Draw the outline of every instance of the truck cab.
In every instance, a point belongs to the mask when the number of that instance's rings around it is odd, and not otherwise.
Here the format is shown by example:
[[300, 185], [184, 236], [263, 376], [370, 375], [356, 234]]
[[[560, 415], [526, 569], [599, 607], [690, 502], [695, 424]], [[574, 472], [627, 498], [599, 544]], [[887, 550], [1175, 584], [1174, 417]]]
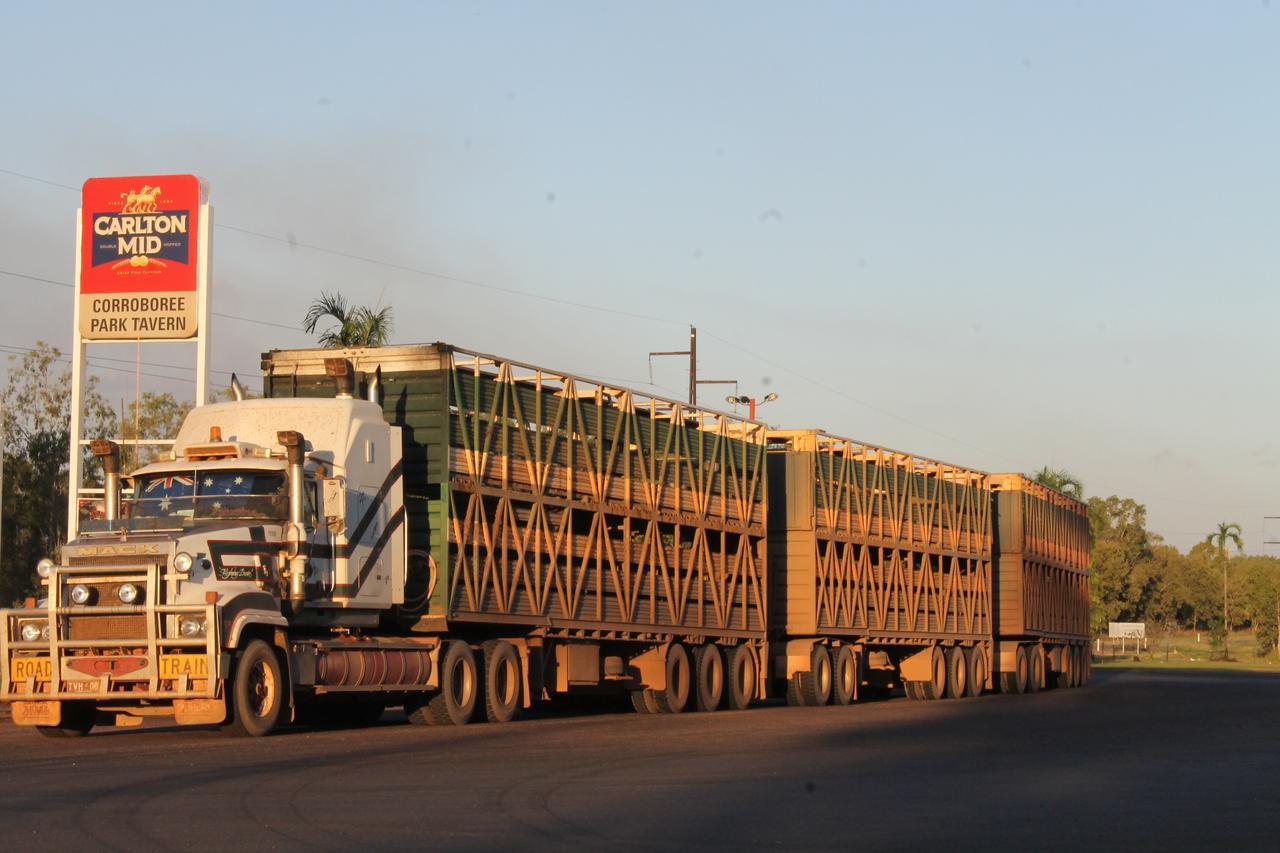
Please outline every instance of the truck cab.
[[43, 559], [37, 569], [46, 592], [40, 605], [0, 611], [0, 699], [13, 703], [14, 722], [38, 726], [48, 734], [77, 734], [96, 724], [137, 725], [148, 715], [173, 715], [179, 723], [222, 723], [246, 734], [264, 733], [291, 712], [294, 682], [316, 684], [318, 662], [332, 641], [351, 641], [378, 628], [404, 597], [405, 549], [399, 429], [386, 424], [377, 405], [342, 394], [331, 399], [257, 399], [207, 405], [188, 414], [169, 457], [127, 473], [118, 472], [118, 449], [110, 442], [93, 442], [106, 474], [106, 518], [84, 523], [77, 536], [63, 548], [60, 563]]

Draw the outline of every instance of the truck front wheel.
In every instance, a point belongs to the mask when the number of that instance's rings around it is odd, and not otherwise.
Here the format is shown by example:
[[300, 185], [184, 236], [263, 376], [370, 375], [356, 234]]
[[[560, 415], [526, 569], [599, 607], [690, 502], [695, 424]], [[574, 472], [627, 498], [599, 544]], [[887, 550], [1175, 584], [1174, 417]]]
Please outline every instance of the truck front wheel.
[[284, 706], [284, 685], [279, 661], [272, 647], [262, 640], [254, 638], [238, 653], [234, 675], [230, 682], [230, 720], [223, 728], [231, 735], [259, 737], [270, 734], [278, 725]]

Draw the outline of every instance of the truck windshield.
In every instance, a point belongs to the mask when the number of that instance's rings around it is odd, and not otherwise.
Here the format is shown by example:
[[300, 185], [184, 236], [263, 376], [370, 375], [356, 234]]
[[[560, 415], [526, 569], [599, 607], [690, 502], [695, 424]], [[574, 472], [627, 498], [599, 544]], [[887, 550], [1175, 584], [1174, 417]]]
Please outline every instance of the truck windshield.
[[288, 515], [288, 499], [284, 473], [276, 471], [220, 469], [216, 471], [196, 470], [189, 473], [168, 473], [136, 478], [132, 499], [125, 501], [124, 512], [127, 518], [166, 520], [186, 524], [214, 520], [243, 519], [285, 521]]

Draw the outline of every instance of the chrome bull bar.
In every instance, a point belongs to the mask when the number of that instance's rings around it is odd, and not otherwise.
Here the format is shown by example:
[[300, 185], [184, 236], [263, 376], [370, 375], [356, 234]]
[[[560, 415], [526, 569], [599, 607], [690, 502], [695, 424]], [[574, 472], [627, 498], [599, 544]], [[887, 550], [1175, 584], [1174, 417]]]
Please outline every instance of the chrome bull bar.
[[[161, 565], [141, 563], [134, 565], [96, 565], [56, 566], [47, 580], [48, 606], [42, 609], [0, 609], [0, 700], [144, 700], [209, 699], [218, 696], [219, 670], [219, 627], [215, 604], [163, 604], [161, 582], [182, 583], [182, 576], [162, 575]], [[102, 586], [127, 583], [144, 586], [143, 604], [72, 604], [69, 590], [78, 583]], [[101, 617], [138, 617], [144, 630], [135, 634], [109, 631], [109, 636], [72, 638], [72, 625], [102, 625]], [[204, 616], [205, 636], [183, 637], [178, 628], [183, 617]], [[48, 630], [48, 639], [22, 640], [19, 624], [37, 620]]]

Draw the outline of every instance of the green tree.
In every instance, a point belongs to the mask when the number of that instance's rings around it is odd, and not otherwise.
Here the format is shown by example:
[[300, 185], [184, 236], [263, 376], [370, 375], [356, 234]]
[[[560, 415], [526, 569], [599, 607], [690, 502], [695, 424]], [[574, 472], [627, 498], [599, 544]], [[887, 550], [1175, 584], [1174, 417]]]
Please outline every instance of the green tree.
[[[3, 525], [0, 529], [0, 607], [20, 600], [35, 589], [34, 565], [41, 557], [54, 555], [66, 539], [67, 479], [70, 445], [71, 370], [59, 349], [40, 342], [23, 356], [11, 356], [7, 381], [2, 395], [4, 436]], [[115, 434], [115, 416], [105, 399], [97, 391], [97, 377], [87, 376], [84, 382], [84, 435], [91, 436]], [[83, 455], [87, 466], [90, 456]]]
[[1244, 564], [1242, 582], [1244, 602], [1249, 611], [1250, 622], [1253, 626], [1257, 642], [1257, 655], [1263, 657], [1280, 644], [1280, 559], [1268, 556], [1242, 557], [1234, 562]]
[[1243, 553], [1242, 528], [1237, 522], [1220, 522], [1216, 531], [1210, 533], [1204, 541], [1217, 549], [1222, 565], [1222, 598], [1223, 614], [1222, 621], [1225, 634], [1223, 642], [1223, 653], [1224, 661], [1228, 656], [1228, 650], [1226, 636], [1229, 636], [1230, 624], [1228, 609], [1228, 569], [1229, 557], [1228, 546], [1234, 542], [1239, 553]]
[[1108, 621], [1142, 617], [1143, 591], [1147, 581], [1140, 568], [1152, 558], [1153, 536], [1145, 529], [1146, 507], [1130, 499], [1112, 496], [1108, 498], [1091, 498], [1088, 503], [1093, 541], [1091, 569], [1091, 620], [1096, 627], [1104, 627]]
[[1079, 500], [1083, 500], [1084, 496], [1083, 483], [1066, 469], [1055, 469], [1045, 466], [1030, 477], [1035, 481], [1040, 484], [1054, 489]]
[[341, 294], [322, 293], [310, 306], [303, 320], [303, 330], [309, 334], [315, 334], [320, 322], [327, 318], [338, 325], [320, 332], [318, 340], [322, 346], [333, 348], [364, 346], [383, 346], [389, 342], [393, 323], [393, 313], [390, 305], [376, 310], [367, 306], [354, 306]]
[[[140, 400], [129, 401], [120, 433], [123, 439], [170, 439], [174, 438], [183, 421], [194, 405], [191, 401], [180, 401], [170, 393], [143, 392]], [[167, 452], [167, 448], [155, 445], [135, 446], [123, 448], [125, 467], [134, 468], [151, 463]]]

